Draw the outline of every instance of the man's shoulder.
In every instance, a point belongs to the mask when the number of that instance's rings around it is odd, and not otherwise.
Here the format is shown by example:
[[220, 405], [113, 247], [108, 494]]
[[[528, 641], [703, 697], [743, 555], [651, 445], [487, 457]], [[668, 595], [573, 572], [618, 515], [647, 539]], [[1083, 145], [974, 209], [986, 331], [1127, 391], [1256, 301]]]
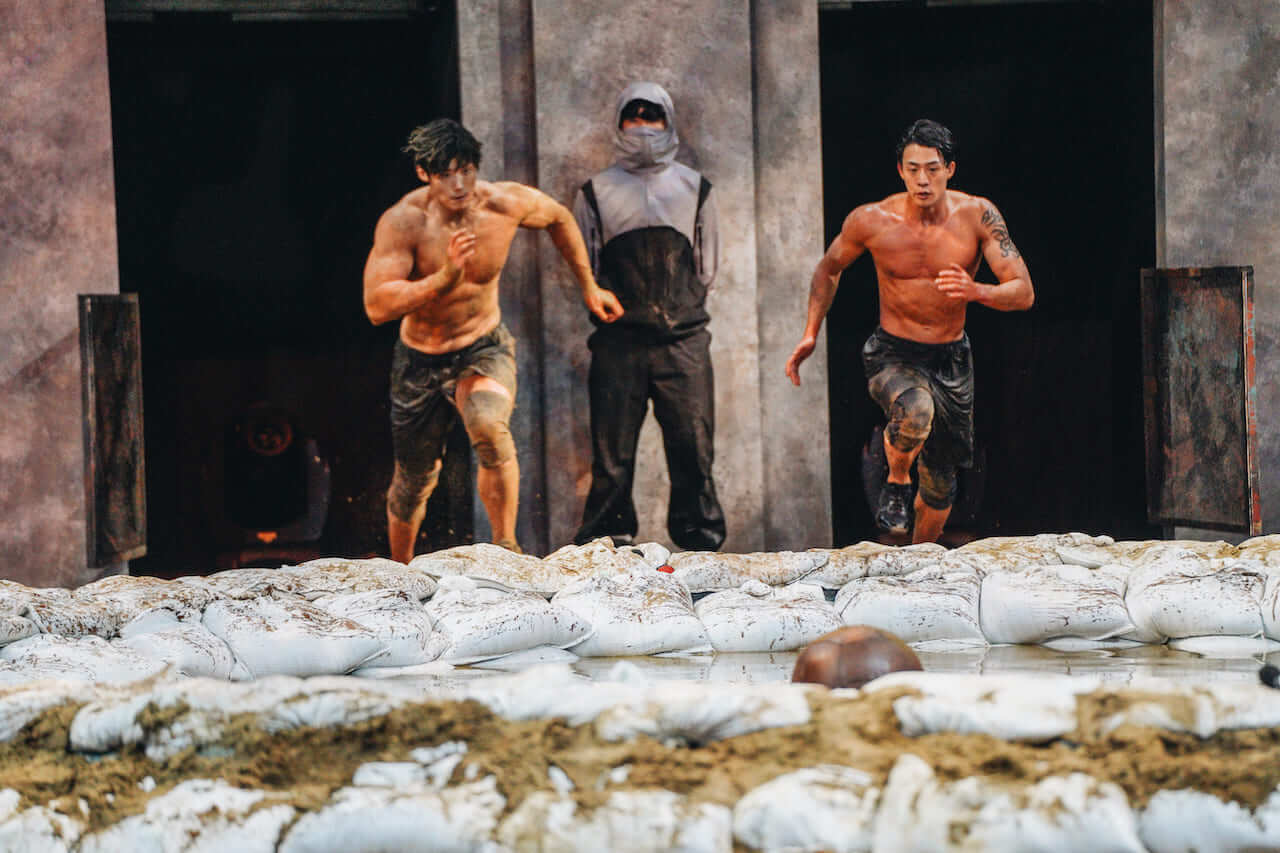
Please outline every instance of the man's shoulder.
[[425, 186], [409, 192], [384, 212], [379, 223], [400, 231], [421, 228], [426, 218], [429, 199]]
[[961, 191], [948, 189], [947, 193], [953, 212], [972, 217], [981, 217], [987, 209], [995, 207], [989, 199], [984, 197], [967, 193]]
[[900, 221], [905, 201], [905, 193], [899, 193], [877, 200], [865, 203], [854, 208], [846, 218], [846, 225], [862, 231], [874, 231]]
[[486, 209], [503, 215], [522, 216], [539, 191], [534, 187], [515, 181], [477, 181], [476, 190], [479, 201]]

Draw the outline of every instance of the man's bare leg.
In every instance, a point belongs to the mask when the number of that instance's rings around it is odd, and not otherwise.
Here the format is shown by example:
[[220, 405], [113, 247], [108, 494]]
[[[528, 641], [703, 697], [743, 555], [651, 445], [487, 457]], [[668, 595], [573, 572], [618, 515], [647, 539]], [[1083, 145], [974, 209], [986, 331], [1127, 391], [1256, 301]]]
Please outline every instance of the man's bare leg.
[[[486, 460], [476, 436], [471, 436], [479, 458], [477, 477], [477, 491], [489, 517], [493, 542], [506, 546], [515, 545], [519, 487], [519, 464], [513, 452], [510, 457], [496, 461]], [[498, 381], [486, 376], [474, 375], [459, 381], [455, 394], [455, 403], [459, 411], [465, 413], [468, 400], [475, 392], [491, 392], [511, 401], [510, 391]], [[486, 452], [494, 453], [492, 447]]]
[[[443, 460], [437, 460], [432, 470], [424, 476], [407, 475], [397, 462], [393, 475], [393, 481], [387, 496], [388, 537], [391, 559], [407, 564], [413, 557], [418, 532], [425, 515], [427, 501], [436, 487]], [[393, 510], [393, 506], [402, 514], [408, 516], [408, 520], [401, 519]]]
[[912, 540], [913, 544], [928, 542], [936, 542], [940, 536], [951, 511], [951, 506], [944, 509], [935, 509], [924, 502], [917, 493], [914, 503], [914, 522]]
[[911, 451], [903, 451], [898, 449], [889, 441], [888, 429], [883, 432], [883, 442], [889, 469], [886, 482], [900, 484], [911, 484], [910, 468], [923, 448], [923, 442]]
[[387, 513], [389, 546], [391, 559], [403, 563], [408, 563], [414, 556], [413, 551], [420, 525], [425, 513], [425, 505], [423, 511], [419, 512], [411, 521], [403, 521], [395, 517], [389, 509]]

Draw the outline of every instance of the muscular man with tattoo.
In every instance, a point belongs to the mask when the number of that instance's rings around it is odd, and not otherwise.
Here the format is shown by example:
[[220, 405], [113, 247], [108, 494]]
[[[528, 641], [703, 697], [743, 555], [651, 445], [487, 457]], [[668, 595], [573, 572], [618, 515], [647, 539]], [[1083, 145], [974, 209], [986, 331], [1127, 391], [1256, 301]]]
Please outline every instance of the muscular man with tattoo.
[[[879, 326], [862, 349], [869, 391], [889, 420], [883, 437], [890, 470], [876, 510], [877, 525], [891, 532], [905, 533], [911, 525], [910, 510], [914, 508], [913, 542], [933, 542], [940, 536], [956, 496], [956, 468], [971, 466], [974, 442], [972, 360], [965, 324], [967, 306], [974, 302], [1005, 312], [1030, 309], [1035, 297], [1028, 268], [1011, 239], [1002, 215], [989, 200], [946, 188], [956, 169], [951, 131], [936, 122], [921, 119], [906, 130], [898, 144], [898, 171], [907, 191], [853, 209], [813, 274], [804, 336], [787, 361], [786, 374], [799, 386], [799, 366], [812, 354], [818, 332], [834, 298], [842, 271], [867, 250], [876, 268], [879, 290]], [[977, 283], [973, 278], [983, 257], [999, 282], [994, 284]], [[918, 491], [911, 506], [911, 466], [917, 459]]]
[[614, 294], [597, 286], [580, 230], [568, 209], [536, 189], [516, 183], [477, 180], [481, 143], [456, 121], [440, 119], [413, 130], [404, 151], [413, 157], [417, 177], [426, 185], [411, 192], [380, 216], [364, 272], [364, 306], [373, 324], [401, 321], [391, 372], [391, 418], [395, 467], [386, 502], [391, 558], [409, 562], [428, 499], [437, 482], [446, 435], [459, 414], [478, 458], [477, 489], [487, 511], [495, 543], [519, 552], [515, 536], [520, 472], [508, 423], [517, 391], [514, 340], [501, 321], [497, 285], [517, 228], [546, 229], [575, 276], [588, 309], [603, 322], [613, 322], [624, 313]]

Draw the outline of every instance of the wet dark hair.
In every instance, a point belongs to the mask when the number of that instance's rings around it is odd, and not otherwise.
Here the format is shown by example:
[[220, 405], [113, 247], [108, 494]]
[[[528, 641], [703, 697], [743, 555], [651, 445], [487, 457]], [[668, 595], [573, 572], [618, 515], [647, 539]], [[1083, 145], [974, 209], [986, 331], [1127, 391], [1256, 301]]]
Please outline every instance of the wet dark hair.
[[901, 163], [905, 148], [912, 144], [937, 149], [942, 158], [944, 165], [949, 164], [955, 159], [956, 147], [951, 131], [947, 127], [928, 119], [919, 119], [906, 129], [898, 142], [896, 151], [897, 161]]
[[623, 120], [632, 119], [639, 119], [649, 121], [667, 121], [664, 108], [659, 104], [643, 99], [633, 99], [624, 106], [619, 119], [619, 126]]
[[440, 118], [413, 129], [409, 135], [407, 143], [401, 150], [412, 157], [415, 165], [422, 167], [429, 174], [439, 174], [448, 170], [450, 162], [456, 160], [458, 166], [471, 165], [478, 167], [481, 161], [481, 143], [458, 122], [447, 118]]

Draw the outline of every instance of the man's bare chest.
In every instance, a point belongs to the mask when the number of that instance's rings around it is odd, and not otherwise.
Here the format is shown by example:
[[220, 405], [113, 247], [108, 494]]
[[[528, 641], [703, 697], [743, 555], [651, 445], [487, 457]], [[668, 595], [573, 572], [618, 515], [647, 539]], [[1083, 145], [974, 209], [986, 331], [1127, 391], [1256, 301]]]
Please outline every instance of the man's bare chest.
[[474, 252], [466, 262], [465, 273], [467, 280], [484, 283], [496, 277], [505, 264], [518, 225], [512, 218], [489, 212], [469, 213], [459, 221], [445, 221], [429, 216], [418, 243], [415, 259], [419, 274], [428, 275], [442, 268], [447, 260], [450, 241], [458, 231], [470, 231], [476, 238]]
[[879, 271], [895, 279], [931, 279], [953, 262], [970, 270], [979, 255], [979, 242], [976, 234], [965, 228], [946, 223], [934, 226], [915, 226], [896, 224], [884, 229], [866, 243]]

